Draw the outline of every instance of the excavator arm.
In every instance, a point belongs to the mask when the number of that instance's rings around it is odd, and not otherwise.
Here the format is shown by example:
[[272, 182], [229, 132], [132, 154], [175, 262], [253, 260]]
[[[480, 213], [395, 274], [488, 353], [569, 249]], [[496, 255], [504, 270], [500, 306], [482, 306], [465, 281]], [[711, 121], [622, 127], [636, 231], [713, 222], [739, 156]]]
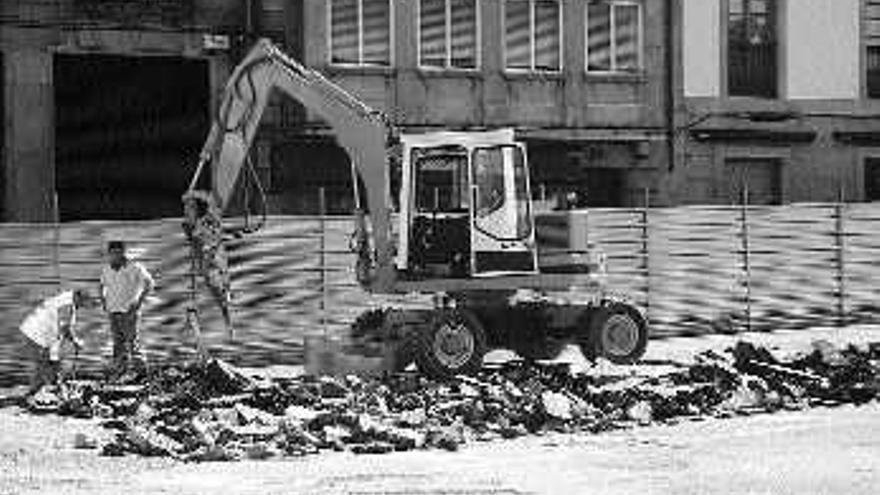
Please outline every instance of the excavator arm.
[[[225, 88], [219, 109], [200, 155], [198, 167], [184, 196], [184, 230], [192, 248], [193, 274], [192, 294], [195, 298], [195, 275], [201, 274], [219, 302], [229, 325], [229, 278], [226, 265], [222, 216], [230, 202], [272, 91], [278, 91], [298, 101], [308, 109], [323, 118], [333, 129], [338, 142], [348, 154], [353, 168], [352, 176], [363, 184], [366, 198], [358, 196], [358, 183], [352, 184], [357, 201], [367, 203], [357, 205], [355, 240], [359, 257], [357, 270], [359, 282], [368, 290], [382, 292], [390, 290], [394, 282], [395, 273], [390, 242], [389, 148], [397, 139], [394, 128], [384, 114], [372, 109], [318, 72], [303, 66], [285, 54], [269, 41], [263, 39], [258, 41], [233, 72]], [[208, 166], [211, 173], [211, 187], [209, 191], [196, 189]], [[368, 237], [367, 211], [372, 235]], [[317, 162], [308, 166], [322, 166]]]

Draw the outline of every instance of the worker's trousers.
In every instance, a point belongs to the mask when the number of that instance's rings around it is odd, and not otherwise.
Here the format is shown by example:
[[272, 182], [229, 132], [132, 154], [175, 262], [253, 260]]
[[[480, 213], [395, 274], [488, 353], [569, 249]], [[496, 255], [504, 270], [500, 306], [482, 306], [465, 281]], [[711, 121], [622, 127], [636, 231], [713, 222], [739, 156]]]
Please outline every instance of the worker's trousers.
[[111, 332], [113, 344], [113, 373], [122, 374], [134, 366], [136, 371], [143, 371], [146, 365], [146, 361], [140, 347], [139, 325], [140, 313], [135, 311], [115, 312], [109, 314]]
[[48, 348], [39, 345], [25, 337], [25, 343], [26, 353], [33, 366], [32, 373], [30, 379], [28, 394], [36, 393], [39, 389], [46, 385], [55, 385], [58, 381], [60, 366], [60, 361], [51, 359], [50, 352]]

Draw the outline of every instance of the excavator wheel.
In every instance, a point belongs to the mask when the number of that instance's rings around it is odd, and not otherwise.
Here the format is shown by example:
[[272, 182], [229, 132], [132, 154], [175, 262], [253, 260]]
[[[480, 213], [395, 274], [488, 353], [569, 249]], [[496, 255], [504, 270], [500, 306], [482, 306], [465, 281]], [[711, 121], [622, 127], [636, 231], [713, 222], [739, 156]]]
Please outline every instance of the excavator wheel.
[[647, 346], [648, 334], [648, 326], [646, 320], [636, 308], [620, 302], [612, 302], [594, 310], [589, 320], [585, 334], [579, 336], [579, 344], [584, 355], [589, 359], [603, 357], [616, 364], [631, 364], [637, 362], [644, 354]]
[[474, 316], [465, 310], [455, 309], [442, 309], [436, 311], [429, 324], [419, 335], [415, 359], [419, 370], [430, 377], [442, 379], [449, 378], [459, 375], [475, 374], [482, 366], [483, 358], [487, 351], [487, 341], [484, 329]]

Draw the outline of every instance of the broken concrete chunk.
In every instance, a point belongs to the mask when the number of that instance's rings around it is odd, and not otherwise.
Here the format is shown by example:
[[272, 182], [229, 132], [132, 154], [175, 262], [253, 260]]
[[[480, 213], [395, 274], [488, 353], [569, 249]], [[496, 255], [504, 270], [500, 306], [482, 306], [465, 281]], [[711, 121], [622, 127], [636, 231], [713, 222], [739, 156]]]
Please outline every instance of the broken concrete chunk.
[[812, 342], [811, 346], [816, 354], [818, 355], [822, 362], [830, 366], [835, 366], [843, 364], [844, 360], [842, 353], [834, 344], [826, 340], [817, 340]]
[[226, 362], [218, 359], [211, 359], [207, 364], [204, 370], [204, 377], [206, 382], [206, 386], [211, 390], [223, 394], [233, 394], [243, 392], [254, 388], [254, 381], [249, 377], [233, 366]]
[[572, 404], [570, 399], [565, 395], [560, 393], [547, 391], [543, 393], [541, 397], [544, 410], [547, 415], [553, 418], [566, 421], [572, 419]]
[[278, 448], [268, 443], [254, 443], [244, 447], [244, 454], [247, 459], [256, 460], [263, 460], [277, 457], [280, 453]]
[[293, 405], [285, 409], [284, 417], [296, 420], [302, 423], [307, 424], [319, 417], [322, 413], [309, 408], [296, 405]]
[[635, 403], [627, 409], [626, 413], [628, 418], [642, 425], [650, 424], [653, 420], [654, 413], [654, 409], [651, 403], [643, 400]]
[[176, 456], [177, 453], [182, 450], [182, 445], [169, 437], [160, 433], [149, 427], [137, 426], [132, 426], [124, 433], [124, 438], [131, 446], [134, 452], [147, 456]]
[[265, 411], [239, 403], [234, 405], [234, 409], [238, 413], [241, 424], [250, 425], [250, 424], [267, 425], [273, 425], [277, 423], [277, 418], [273, 415]]
[[322, 397], [329, 398], [344, 399], [348, 397], [350, 390], [342, 381], [332, 377], [321, 377], [320, 382], [320, 393]]
[[74, 435], [74, 448], [79, 449], [96, 449], [98, 446], [98, 441], [92, 436], [86, 433], [79, 432]]

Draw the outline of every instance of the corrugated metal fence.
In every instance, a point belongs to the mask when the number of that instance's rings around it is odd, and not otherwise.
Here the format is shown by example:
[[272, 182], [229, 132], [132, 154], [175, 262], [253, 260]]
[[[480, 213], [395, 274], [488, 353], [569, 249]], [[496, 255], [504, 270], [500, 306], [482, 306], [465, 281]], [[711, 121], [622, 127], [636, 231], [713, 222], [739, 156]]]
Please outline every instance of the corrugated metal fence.
[[[654, 209], [599, 209], [576, 213], [577, 221], [588, 222], [589, 238], [608, 253], [610, 286], [647, 309], [655, 336], [749, 329], [797, 328], [809, 325], [868, 320], [878, 315], [880, 288], [880, 204], [798, 204], [773, 207], [685, 207]], [[206, 331], [207, 343], [220, 355], [246, 365], [301, 363], [303, 335], [322, 331], [321, 300], [327, 296], [327, 327], [332, 332], [351, 322], [363, 310], [388, 304], [418, 306], [430, 304], [425, 296], [380, 297], [364, 294], [356, 284], [351, 268], [354, 260], [347, 247], [352, 224], [348, 218], [272, 217], [263, 231], [234, 243], [230, 251], [236, 301], [237, 339], [231, 343], [221, 331]], [[83, 286], [95, 290], [105, 240], [116, 237], [128, 239], [137, 255], [155, 275], [159, 287], [144, 316], [145, 346], [153, 357], [174, 357], [191, 352], [192, 338], [184, 333], [184, 304], [188, 288], [186, 246], [177, 219], [142, 222], [92, 222], [39, 225], [0, 224], [0, 383], [23, 376], [17, 325], [34, 304], [63, 287]], [[81, 331], [87, 341], [82, 364], [95, 370], [109, 352], [107, 329], [99, 310], [83, 311]], [[208, 327], [220, 328], [218, 315], [208, 301], [203, 301]], [[326, 248], [322, 270], [320, 251], [322, 232]]]

